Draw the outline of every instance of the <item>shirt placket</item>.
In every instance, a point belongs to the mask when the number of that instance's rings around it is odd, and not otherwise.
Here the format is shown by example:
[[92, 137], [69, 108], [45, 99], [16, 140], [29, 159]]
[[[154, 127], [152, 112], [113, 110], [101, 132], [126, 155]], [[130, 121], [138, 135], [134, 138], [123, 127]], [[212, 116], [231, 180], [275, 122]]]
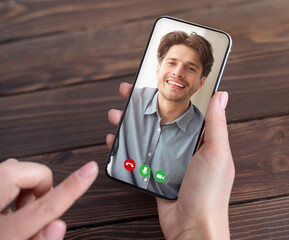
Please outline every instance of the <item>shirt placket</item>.
[[[151, 167], [151, 162], [153, 157], [158, 143], [161, 135], [162, 129], [160, 125], [158, 124], [155, 128], [154, 132], [147, 151], [145, 159], [146, 159], [144, 164], [149, 165], [147, 166]], [[148, 177], [143, 177], [143, 185], [146, 189], [149, 183], [150, 179], [152, 172], [151, 173]], [[150, 170], [152, 171], [152, 169]]]

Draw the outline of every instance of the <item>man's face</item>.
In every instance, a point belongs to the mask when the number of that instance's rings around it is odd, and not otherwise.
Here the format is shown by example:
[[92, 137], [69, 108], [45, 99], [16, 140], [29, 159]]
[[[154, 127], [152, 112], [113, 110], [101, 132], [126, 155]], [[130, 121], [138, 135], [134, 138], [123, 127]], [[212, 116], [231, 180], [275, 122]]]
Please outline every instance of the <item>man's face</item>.
[[199, 54], [195, 50], [184, 45], [173, 45], [168, 51], [165, 56], [161, 63], [158, 64], [157, 69], [157, 74], [158, 88], [161, 95], [167, 100], [177, 102], [184, 101], [188, 101], [193, 94], [204, 84], [206, 77], [201, 77], [202, 72], [203, 68], [199, 58]]

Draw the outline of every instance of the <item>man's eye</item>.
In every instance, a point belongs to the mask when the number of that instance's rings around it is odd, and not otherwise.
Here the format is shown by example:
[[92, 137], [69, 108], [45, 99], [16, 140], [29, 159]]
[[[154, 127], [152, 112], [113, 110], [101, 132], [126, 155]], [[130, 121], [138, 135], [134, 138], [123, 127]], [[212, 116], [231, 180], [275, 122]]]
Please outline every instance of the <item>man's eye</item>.
[[175, 63], [173, 62], [168, 62], [169, 65], [175, 65]]
[[190, 67], [187, 67], [187, 70], [191, 71], [195, 71], [195, 69]]

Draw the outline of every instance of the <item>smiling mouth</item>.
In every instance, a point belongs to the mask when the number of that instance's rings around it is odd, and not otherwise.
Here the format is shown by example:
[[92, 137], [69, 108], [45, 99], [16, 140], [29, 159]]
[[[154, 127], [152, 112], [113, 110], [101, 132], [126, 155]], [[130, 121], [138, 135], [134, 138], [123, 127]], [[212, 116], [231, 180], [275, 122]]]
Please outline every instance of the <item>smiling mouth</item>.
[[178, 83], [174, 81], [168, 80], [167, 82], [168, 84], [176, 86], [180, 88], [185, 88], [185, 86], [180, 83]]

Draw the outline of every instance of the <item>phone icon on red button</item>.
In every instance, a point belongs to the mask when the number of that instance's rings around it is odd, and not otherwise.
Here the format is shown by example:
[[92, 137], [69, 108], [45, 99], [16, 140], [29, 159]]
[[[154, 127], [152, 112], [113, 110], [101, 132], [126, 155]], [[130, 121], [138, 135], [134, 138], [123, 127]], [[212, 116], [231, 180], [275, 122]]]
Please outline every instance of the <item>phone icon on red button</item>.
[[134, 170], [135, 166], [135, 164], [134, 160], [130, 159], [128, 159], [124, 162], [124, 166], [127, 171], [131, 171]]

